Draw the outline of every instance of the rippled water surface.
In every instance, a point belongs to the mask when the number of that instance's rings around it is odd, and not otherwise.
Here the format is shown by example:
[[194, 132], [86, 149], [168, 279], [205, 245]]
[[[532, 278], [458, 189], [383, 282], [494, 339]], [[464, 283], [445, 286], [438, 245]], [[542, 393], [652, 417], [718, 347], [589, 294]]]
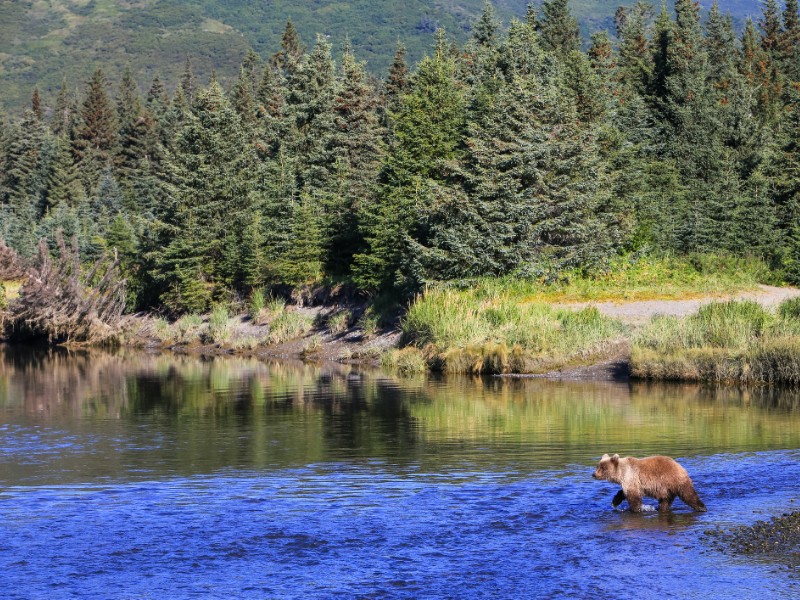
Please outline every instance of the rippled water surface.
[[[797, 598], [800, 579], [777, 562], [725, 555], [709, 546], [703, 531], [765, 519], [797, 508], [800, 476], [800, 395], [764, 391], [718, 391], [693, 387], [458, 378], [399, 378], [385, 373], [333, 365], [315, 366], [226, 358], [206, 360], [165, 355], [29, 353], [0, 351], [0, 595], [4, 598], [325, 598], [378, 597], [519, 598]], [[696, 515], [678, 500], [673, 513], [636, 515], [610, 509], [616, 486], [591, 480], [592, 466], [603, 452], [674, 455], [686, 466], [710, 512]]]

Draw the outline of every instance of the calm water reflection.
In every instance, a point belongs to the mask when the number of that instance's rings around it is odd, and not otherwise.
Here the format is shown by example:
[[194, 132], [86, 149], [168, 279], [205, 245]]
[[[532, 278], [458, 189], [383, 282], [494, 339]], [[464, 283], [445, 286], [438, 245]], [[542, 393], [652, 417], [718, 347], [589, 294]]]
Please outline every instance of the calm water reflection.
[[[399, 378], [377, 371], [227, 358], [208, 359], [133, 353], [10, 352], [0, 353], [0, 589], [5, 597], [356, 597], [527, 597], [665, 596], [670, 597], [795, 597], [797, 580], [776, 566], [722, 556], [703, 545], [704, 529], [770, 517], [794, 506], [800, 474], [800, 394], [764, 390], [720, 392], [696, 386], [657, 386], [433, 377]], [[609, 510], [615, 487], [590, 480], [591, 466], [600, 454], [611, 451], [637, 455], [663, 453], [682, 458], [710, 510], [698, 517], [678, 502], [673, 515], [633, 515]]]

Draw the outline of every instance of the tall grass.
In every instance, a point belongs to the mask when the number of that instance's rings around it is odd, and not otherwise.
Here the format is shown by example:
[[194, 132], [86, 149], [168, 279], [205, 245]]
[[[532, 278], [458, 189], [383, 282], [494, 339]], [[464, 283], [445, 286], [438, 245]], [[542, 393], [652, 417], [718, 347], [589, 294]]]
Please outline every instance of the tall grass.
[[681, 319], [673, 317], [654, 317], [651, 322], [635, 335], [632, 344], [631, 372], [636, 377], [650, 379], [752, 383], [773, 383], [800, 384], [800, 313], [798, 300], [787, 300], [774, 312], [768, 311], [753, 301], [736, 301], [712, 303], [701, 308], [697, 314]]
[[313, 325], [313, 319], [300, 313], [292, 311], [283, 311], [271, 320], [268, 339], [270, 344], [279, 344], [300, 337], [312, 329]]
[[180, 317], [173, 325], [173, 330], [175, 333], [175, 342], [182, 344], [188, 344], [195, 341], [199, 338], [200, 332], [203, 325], [203, 319], [200, 315], [194, 314], [190, 314]]
[[488, 293], [486, 288], [460, 291], [446, 288], [432, 288], [413, 302], [401, 324], [404, 343], [423, 349], [430, 367], [452, 372], [519, 372], [557, 366], [566, 362], [602, 352], [605, 344], [620, 335], [624, 329], [618, 321], [604, 317], [593, 307], [577, 311], [554, 308], [548, 304], [524, 302], [504, 292]]
[[207, 343], [216, 344], [225, 344], [230, 340], [231, 332], [230, 315], [227, 307], [221, 304], [214, 307], [210, 315], [207, 328], [203, 335], [203, 341]]

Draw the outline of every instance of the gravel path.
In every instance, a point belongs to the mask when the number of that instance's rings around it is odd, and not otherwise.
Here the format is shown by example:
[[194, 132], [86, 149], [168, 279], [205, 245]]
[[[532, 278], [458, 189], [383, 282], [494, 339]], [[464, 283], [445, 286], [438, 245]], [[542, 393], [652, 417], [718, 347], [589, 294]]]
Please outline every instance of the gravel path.
[[588, 306], [596, 306], [602, 314], [619, 319], [626, 323], [637, 325], [645, 324], [652, 316], [658, 314], [676, 316], [686, 316], [694, 313], [702, 306], [711, 302], [716, 301], [735, 299], [747, 299], [754, 300], [766, 307], [775, 307], [786, 299], [800, 296], [800, 289], [796, 288], [759, 285], [757, 289], [730, 296], [701, 298], [685, 300], [664, 300], [638, 301], [619, 303], [612, 302], [586, 303], [577, 303], [564, 305], [573, 308], [582, 308]]

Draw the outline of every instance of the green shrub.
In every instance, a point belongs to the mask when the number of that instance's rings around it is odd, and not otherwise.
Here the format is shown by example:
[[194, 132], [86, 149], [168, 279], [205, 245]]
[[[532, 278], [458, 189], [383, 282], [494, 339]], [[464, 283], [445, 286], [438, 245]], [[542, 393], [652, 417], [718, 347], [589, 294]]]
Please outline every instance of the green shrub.
[[379, 320], [370, 307], [361, 317], [358, 322], [358, 325], [362, 330], [364, 338], [372, 338], [378, 332], [379, 326]]
[[162, 317], [156, 318], [153, 323], [153, 335], [163, 343], [173, 343], [175, 340], [175, 333], [168, 320]]
[[345, 332], [350, 324], [351, 314], [349, 311], [340, 311], [330, 316], [327, 321], [328, 328], [331, 334], [336, 335]]
[[270, 324], [270, 329], [268, 339], [271, 344], [279, 344], [299, 337], [310, 331], [313, 325], [313, 320], [308, 316], [292, 311], [284, 311], [274, 318]]
[[778, 306], [778, 314], [780, 318], [785, 320], [800, 321], [800, 297], [786, 299]]
[[204, 335], [204, 342], [211, 344], [224, 344], [229, 341], [231, 332], [229, 312], [226, 306], [221, 304], [214, 307], [209, 318], [208, 326]]
[[203, 320], [201, 316], [196, 314], [189, 314], [183, 316], [176, 321], [173, 326], [175, 337], [177, 342], [183, 344], [191, 343], [199, 338], [201, 328], [203, 324]]
[[256, 288], [251, 294], [248, 306], [248, 312], [250, 317], [254, 322], [258, 321], [259, 317], [266, 306], [266, 296], [263, 288]]

